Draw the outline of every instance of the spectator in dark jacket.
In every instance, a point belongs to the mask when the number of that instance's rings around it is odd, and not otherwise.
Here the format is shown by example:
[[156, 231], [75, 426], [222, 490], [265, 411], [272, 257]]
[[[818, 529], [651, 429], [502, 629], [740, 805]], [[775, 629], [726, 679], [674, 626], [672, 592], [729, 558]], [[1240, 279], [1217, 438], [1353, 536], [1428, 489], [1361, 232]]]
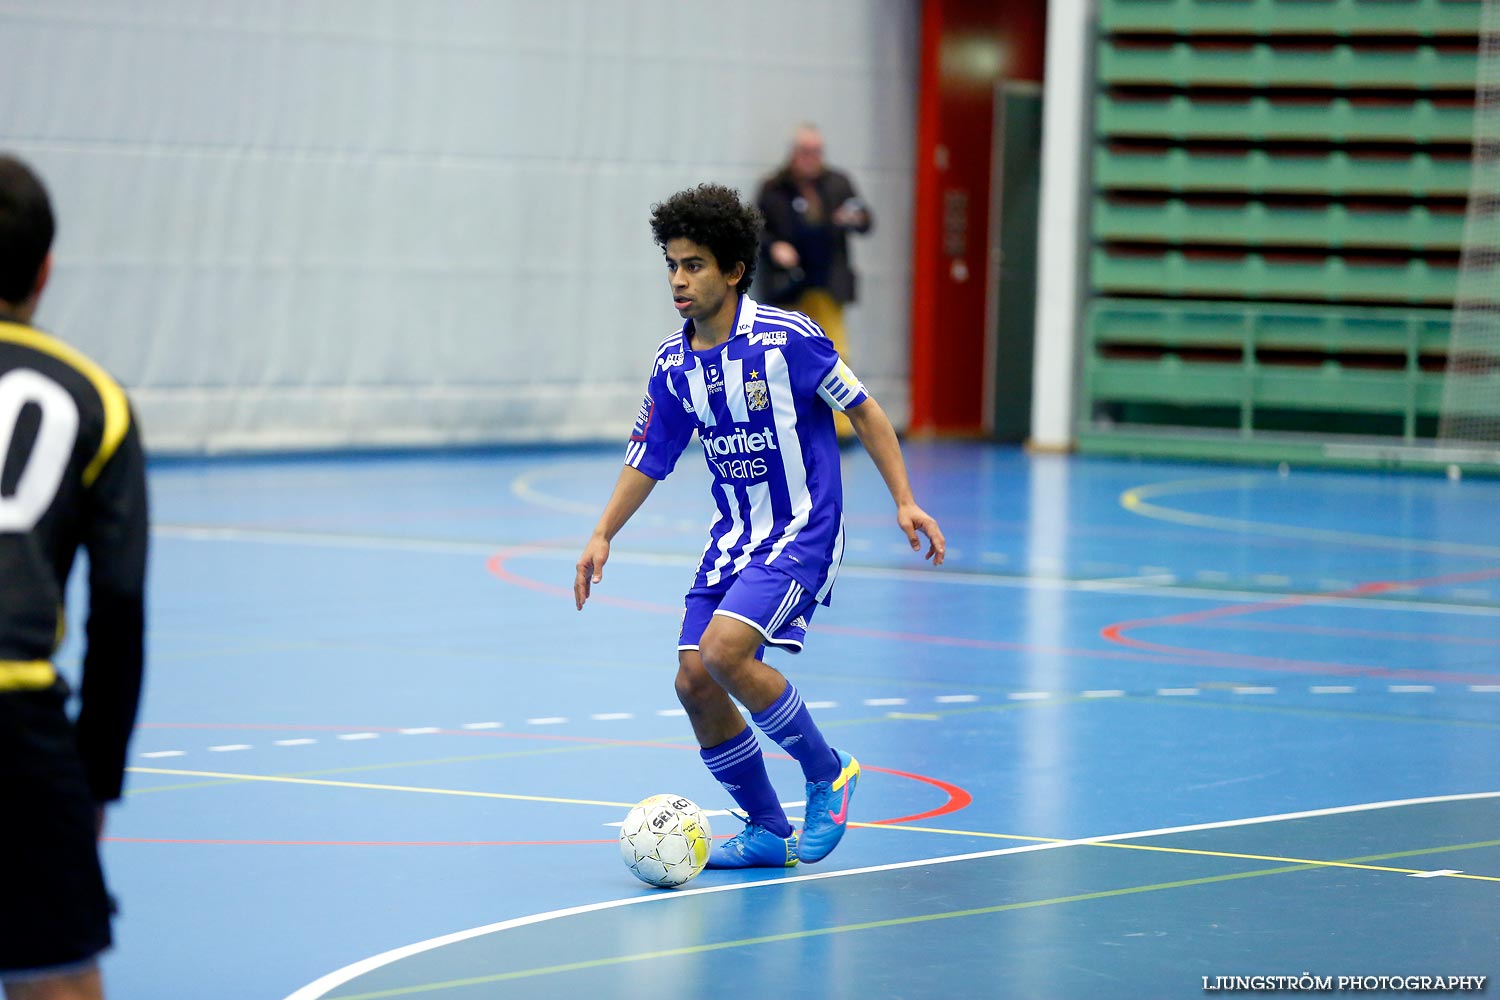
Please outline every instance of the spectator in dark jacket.
[[[825, 166], [823, 137], [815, 125], [803, 124], [796, 129], [786, 163], [762, 184], [757, 203], [766, 223], [761, 256], [763, 280], [761, 298], [770, 304], [806, 313], [827, 333], [843, 358], [848, 359], [842, 308], [856, 298], [856, 276], [850, 263], [849, 232], [868, 233], [873, 225], [873, 216], [845, 173]], [[846, 418], [839, 415], [838, 430], [842, 438], [853, 434]]]

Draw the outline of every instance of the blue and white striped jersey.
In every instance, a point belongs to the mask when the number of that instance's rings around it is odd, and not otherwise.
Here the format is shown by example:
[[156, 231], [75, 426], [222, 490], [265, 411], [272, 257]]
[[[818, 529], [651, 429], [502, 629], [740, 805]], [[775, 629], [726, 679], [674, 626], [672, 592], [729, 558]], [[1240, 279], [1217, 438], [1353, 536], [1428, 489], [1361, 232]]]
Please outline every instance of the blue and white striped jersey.
[[696, 430], [714, 481], [712, 489], [717, 511], [693, 587], [714, 586], [754, 562], [775, 564], [826, 605], [842, 558], [844, 543], [840, 457], [832, 413], [863, 403], [868, 395], [821, 329], [804, 314], [759, 305], [747, 296], [740, 298], [734, 333], [725, 344], [705, 351], [691, 350], [691, 320], [662, 342], [626, 454], [626, 463], [653, 479], [665, 479]]

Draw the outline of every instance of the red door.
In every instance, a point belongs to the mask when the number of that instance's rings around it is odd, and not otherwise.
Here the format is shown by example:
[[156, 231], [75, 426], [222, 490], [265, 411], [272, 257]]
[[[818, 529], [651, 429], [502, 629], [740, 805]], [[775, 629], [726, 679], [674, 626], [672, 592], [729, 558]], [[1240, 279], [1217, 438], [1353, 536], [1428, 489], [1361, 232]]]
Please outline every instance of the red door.
[[984, 425], [985, 358], [994, 106], [995, 87], [1002, 79], [1042, 81], [1046, 0], [924, 0], [917, 143], [912, 312], [911, 429], [918, 432], [977, 434]]

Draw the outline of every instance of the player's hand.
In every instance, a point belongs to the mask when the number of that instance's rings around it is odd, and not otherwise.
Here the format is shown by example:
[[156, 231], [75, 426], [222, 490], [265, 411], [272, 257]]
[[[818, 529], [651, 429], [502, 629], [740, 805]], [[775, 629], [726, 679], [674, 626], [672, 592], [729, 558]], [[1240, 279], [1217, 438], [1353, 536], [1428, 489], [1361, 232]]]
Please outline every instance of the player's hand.
[[581, 611], [590, 594], [592, 585], [602, 581], [603, 568], [609, 556], [610, 542], [601, 536], [594, 536], [589, 541], [575, 567], [575, 578], [574, 591], [576, 608]]
[[920, 551], [921, 545], [918, 533], [926, 536], [929, 542], [929, 546], [924, 558], [932, 561], [934, 566], [940, 566], [944, 562], [946, 548], [944, 536], [936, 521], [916, 504], [912, 503], [899, 506], [897, 514], [898, 524], [906, 535], [913, 551]]

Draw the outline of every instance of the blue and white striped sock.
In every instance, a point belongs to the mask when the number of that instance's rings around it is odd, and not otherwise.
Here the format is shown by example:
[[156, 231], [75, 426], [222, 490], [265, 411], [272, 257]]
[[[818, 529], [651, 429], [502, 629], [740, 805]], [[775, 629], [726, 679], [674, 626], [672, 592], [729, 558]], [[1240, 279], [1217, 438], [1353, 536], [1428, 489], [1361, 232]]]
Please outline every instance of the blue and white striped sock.
[[792, 832], [792, 827], [783, 809], [767, 774], [763, 755], [754, 730], [747, 727], [736, 736], [714, 747], [700, 749], [700, 756], [710, 771], [754, 824], [764, 827], [777, 837], [789, 837]]
[[808, 782], [830, 781], [837, 777], [841, 770], [839, 759], [826, 742], [793, 684], [789, 681], [783, 693], [768, 709], [750, 716], [757, 727], [800, 763]]

